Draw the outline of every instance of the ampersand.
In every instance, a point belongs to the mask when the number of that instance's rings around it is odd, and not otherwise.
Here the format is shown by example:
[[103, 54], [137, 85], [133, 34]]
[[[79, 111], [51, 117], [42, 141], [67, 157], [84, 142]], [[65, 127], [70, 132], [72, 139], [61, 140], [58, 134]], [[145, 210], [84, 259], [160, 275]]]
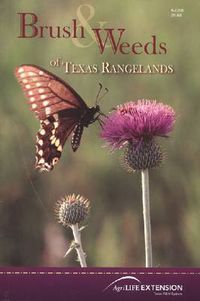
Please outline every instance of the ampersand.
[[[88, 44], [84, 44], [80, 42], [80, 39], [76, 38], [77, 39], [72, 39], [72, 41], [76, 46], [81, 48], [85, 48], [89, 47], [96, 42], [95, 34], [94, 33], [89, 23], [87, 22], [90, 20], [94, 17], [95, 13], [95, 10], [93, 6], [88, 4], [82, 4], [84, 5], [80, 5], [77, 10], [77, 16], [80, 22], [77, 26], [83, 26], [84, 28], [84, 30], [86, 30], [91, 38], [92, 42], [91, 40]], [[100, 28], [104, 28], [102, 27], [108, 22], [106, 21], [99, 21], [98, 23]], [[87, 17], [87, 18], [83, 16], [86, 15]], [[85, 12], [87, 14], [84, 14], [84, 10]], [[81, 40], [83, 40], [82, 38]]]

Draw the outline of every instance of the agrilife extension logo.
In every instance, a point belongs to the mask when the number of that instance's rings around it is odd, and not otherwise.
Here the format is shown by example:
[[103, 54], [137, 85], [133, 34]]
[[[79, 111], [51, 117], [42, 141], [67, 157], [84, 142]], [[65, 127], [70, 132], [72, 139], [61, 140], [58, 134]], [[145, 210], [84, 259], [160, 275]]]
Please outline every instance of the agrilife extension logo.
[[106, 287], [104, 288], [103, 292], [126, 293], [143, 294], [141, 293], [153, 294], [159, 296], [182, 296], [183, 294], [184, 288], [183, 284], [179, 284], [165, 283], [161, 284], [155, 283], [157, 284], [152, 284], [142, 283], [138, 278], [131, 276], [125, 276], [118, 278], [112, 282]]

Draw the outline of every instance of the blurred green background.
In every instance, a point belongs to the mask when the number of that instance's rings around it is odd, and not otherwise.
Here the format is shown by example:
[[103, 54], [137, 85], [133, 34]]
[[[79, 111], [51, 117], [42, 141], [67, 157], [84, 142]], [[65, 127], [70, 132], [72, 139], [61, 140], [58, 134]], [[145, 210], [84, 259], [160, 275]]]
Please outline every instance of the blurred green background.
[[[170, 138], [161, 142], [166, 153], [166, 159], [161, 168], [150, 171], [150, 184], [154, 267], [167, 267], [200, 266], [200, 149], [199, 58], [200, 41], [199, 36], [199, 17], [200, 1], [195, 1], [125, 0], [96, 1], [38, 0], [0, 0], [0, 24], [1, 44], [0, 48], [1, 92], [0, 133], [0, 182], [0, 266], [78, 266], [75, 252], [63, 260], [63, 256], [69, 245], [72, 238], [70, 229], [63, 229], [54, 219], [53, 208], [56, 200], [66, 194], [74, 193], [81, 194], [90, 199], [92, 210], [87, 223], [88, 227], [82, 233], [83, 244], [89, 266], [144, 266], [144, 246], [140, 173], [129, 174], [120, 166], [120, 151], [113, 154], [101, 146], [105, 144], [99, 139], [99, 127], [98, 122], [85, 130], [80, 149], [74, 154], [71, 149], [70, 141], [66, 144], [61, 160], [51, 173], [40, 173], [34, 170], [35, 136], [39, 123], [28, 109], [27, 103], [13, 73], [15, 67], [23, 63], [37, 64], [55, 73], [71, 84], [89, 105], [93, 107], [98, 87], [99, 81], [110, 90], [101, 103], [102, 112], [108, 113], [112, 107], [126, 101], [144, 98], [155, 99], [173, 106], [178, 116], [176, 126]], [[159, 40], [167, 42], [167, 55], [113, 55], [111, 49], [107, 49], [104, 55], [100, 55], [96, 44], [88, 48], [77, 48], [70, 39], [18, 39], [19, 25], [18, 12], [34, 12], [42, 19], [41, 23], [67, 26], [76, 15], [77, 9], [82, 4], [91, 4], [95, 10], [95, 16], [89, 21], [92, 27], [97, 27], [100, 21], [107, 21], [106, 27], [123, 27], [127, 29], [126, 37], [129, 42], [146, 42], [153, 33]], [[173, 64], [176, 72], [172, 75], [107, 75], [65, 74], [63, 69], [50, 67], [49, 61], [57, 57], [62, 57], [64, 61], [79, 63], [99, 64], [106, 60], [112, 63], [127, 64]], [[184, 13], [182, 18], [171, 18], [170, 13], [171, 8], [184, 8]]]

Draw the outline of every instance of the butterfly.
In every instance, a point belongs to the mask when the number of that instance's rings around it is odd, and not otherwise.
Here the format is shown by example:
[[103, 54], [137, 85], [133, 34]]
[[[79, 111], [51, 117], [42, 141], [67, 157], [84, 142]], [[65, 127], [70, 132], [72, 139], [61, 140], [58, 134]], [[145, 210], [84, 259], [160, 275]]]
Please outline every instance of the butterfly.
[[28, 100], [32, 110], [40, 122], [40, 128], [36, 136], [36, 159], [35, 168], [37, 168], [41, 171], [51, 171], [60, 158], [66, 141], [72, 132], [71, 145], [74, 152], [79, 148], [84, 128], [88, 126], [97, 120], [101, 123], [100, 115], [103, 115], [98, 104], [98, 99], [102, 86], [100, 83], [100, 89], [97, 95], [95, 106], [90, 108], [87, 105], [77, 92], [67, 83], [55, 75], [44, 69], [35, 65], [22, 65], [16, 68], [15, 73], [17, 79], [20, 84], [25, 95]]

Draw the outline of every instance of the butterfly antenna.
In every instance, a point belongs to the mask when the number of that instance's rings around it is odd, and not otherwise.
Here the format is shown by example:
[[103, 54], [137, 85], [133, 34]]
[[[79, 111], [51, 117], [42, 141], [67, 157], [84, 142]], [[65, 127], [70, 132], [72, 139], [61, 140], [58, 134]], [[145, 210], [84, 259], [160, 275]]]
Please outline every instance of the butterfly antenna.
[[99, 84], [99, 88], [96, 98], [95, 105], [97, 105], [99, 101], [99, 96], [101, 92], [102, 88], [102, 84], [100, 82]]
[[99, 103], [102, 98], [104, 98], [104, 96], [110, 91], [106, 88], [105, 87], [104, 92], [101, 96], [101, 97], [98, 98], [98, 100], [97, 105]]
[[103, 97], [104, 99], [104, 97], [108, 92], [109, 91], [106, 87], [104, 90], [104, 92], [99, 98], [100, 93], [102, 89], [102, 84], [99, 83], [100, 87], [99, 92], [96, 99], [96, 105], [98, 105], [98, 104]]

